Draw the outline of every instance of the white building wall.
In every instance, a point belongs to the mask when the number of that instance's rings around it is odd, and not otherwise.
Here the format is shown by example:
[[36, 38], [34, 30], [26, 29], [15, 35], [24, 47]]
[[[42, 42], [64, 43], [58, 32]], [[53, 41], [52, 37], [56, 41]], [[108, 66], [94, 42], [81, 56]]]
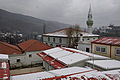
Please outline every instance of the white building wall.
[[86, 50], [88, 47], [90, 49], [90, 53], [91, 51], [91, 44], [79, 43], [78, 45], [78, 49], [83, 51], [87, 51]]
[[[13, 68], [14, 67], [27, 66], [32, 64], [41, 63], [42, 63], [42, 59], [35, 53], [38, 53], [42, 51], [36, 51], [34, 52], [27, 52], [23, 54], [10, 55], [10, 66]], [[20, 59], [20, 62], [17, 62], [17, 59]], [[31, 55], [31, 57], [28, 56]]]
[[91, 42], [99, 38], [94, 36], [92, 37], [83, 37], [81, 40], [83, 41], [79, 41], [78, 48], [78, 49], [84, 51], [88, 51], [85, 49], [89, 48], [89, 52], [91, 52]]
[[[56, 45], [60, 45], [65, 47], [66, 45], [66, 48], [68, 44], [67, 43], [67, 38], [61, 37], [55, 37], [49, 36], [47, 37], [45, 36], [43, 36], [43, 41], [44, 43], [49, 45], [53, 47], [56, 47]], [[61, 42], [60, 43], [60, 38], [61, 38]], [[48, 38], [49, 37], [49, 39], [51, 40], [48, 40]], [[54, 40], [55, 38], [55, 42]]]

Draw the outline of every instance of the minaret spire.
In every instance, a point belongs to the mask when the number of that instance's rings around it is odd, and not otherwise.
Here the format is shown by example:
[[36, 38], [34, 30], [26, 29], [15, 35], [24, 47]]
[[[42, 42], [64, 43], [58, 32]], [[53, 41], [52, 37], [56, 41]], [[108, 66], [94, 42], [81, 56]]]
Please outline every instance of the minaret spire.
[[92, 16], [91, 3], [90, 4], [90, 5], [88, 13], [88, 19], [86, 23], [87, 23], [88, 28], [88, 32], [91, 33], [92, 33], [92, 29], [93, 23]]

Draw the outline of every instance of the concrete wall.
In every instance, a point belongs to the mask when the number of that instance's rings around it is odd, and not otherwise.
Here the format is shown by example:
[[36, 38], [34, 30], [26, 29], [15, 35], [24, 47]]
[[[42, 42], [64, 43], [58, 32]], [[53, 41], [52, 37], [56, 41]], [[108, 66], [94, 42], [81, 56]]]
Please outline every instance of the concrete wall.
[[[38, 53], [42, 51], [35, 51], [33, 52], [27, 52], [23, 54], [9, 55], [10, 59], [10, 64], [11, 68], [23, 66], [27, 66], [32, 64], [41, 63], [42, 63], [42, 59], [35, 53]], [[20, 59], [20, 62], [17, 62], [17, 59]], [[30, 56], [31, 54], [31, 58]]]

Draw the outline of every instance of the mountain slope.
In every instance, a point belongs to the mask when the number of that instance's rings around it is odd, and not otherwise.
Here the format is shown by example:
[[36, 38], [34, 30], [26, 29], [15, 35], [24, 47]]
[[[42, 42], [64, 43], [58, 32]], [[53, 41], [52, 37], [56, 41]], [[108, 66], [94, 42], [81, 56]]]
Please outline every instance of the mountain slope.
[[0, 9], [0, 31], [8, 31], [12, 32], [19, 31], [25, 34], [29, 34], [33, 32], [36, 32], [43, 33], [43, 25], [45, 22], [46, 26], [46, 32], [50, 32], [55, 30], [58, 29], [66, 27], [70, 27], [69, 26], [68, 24], [65, 24], [57, 22], [51, 21], [47, 21], [40, 19], [39, 19], [29, 16], [19, 14], [13, 13]]

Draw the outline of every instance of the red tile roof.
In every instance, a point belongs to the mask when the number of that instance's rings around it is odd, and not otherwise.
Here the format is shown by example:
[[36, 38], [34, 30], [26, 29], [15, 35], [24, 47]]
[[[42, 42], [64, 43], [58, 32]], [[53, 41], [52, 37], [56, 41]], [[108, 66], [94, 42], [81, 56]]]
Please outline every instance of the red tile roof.
[[120, 46], [120, 38], [116, 38], [108, 37], [103, 37], [105, 38], [101, 38], [94, 41], [92, 41], [92, 43], [101, 44], [111, 45], [115, 45]]
[[21, 54], [22, 53], [20, 49], [16, 46], [3, 42], [0, 41], [0, 54]]
[[36, 40], [27, 40], [29, 41], [25, 41], [17, 45], [22, 49], [22, 50], [26, 52], [33, 51], [40, 51], [50, 49], [51, 47], [47, 45]]

